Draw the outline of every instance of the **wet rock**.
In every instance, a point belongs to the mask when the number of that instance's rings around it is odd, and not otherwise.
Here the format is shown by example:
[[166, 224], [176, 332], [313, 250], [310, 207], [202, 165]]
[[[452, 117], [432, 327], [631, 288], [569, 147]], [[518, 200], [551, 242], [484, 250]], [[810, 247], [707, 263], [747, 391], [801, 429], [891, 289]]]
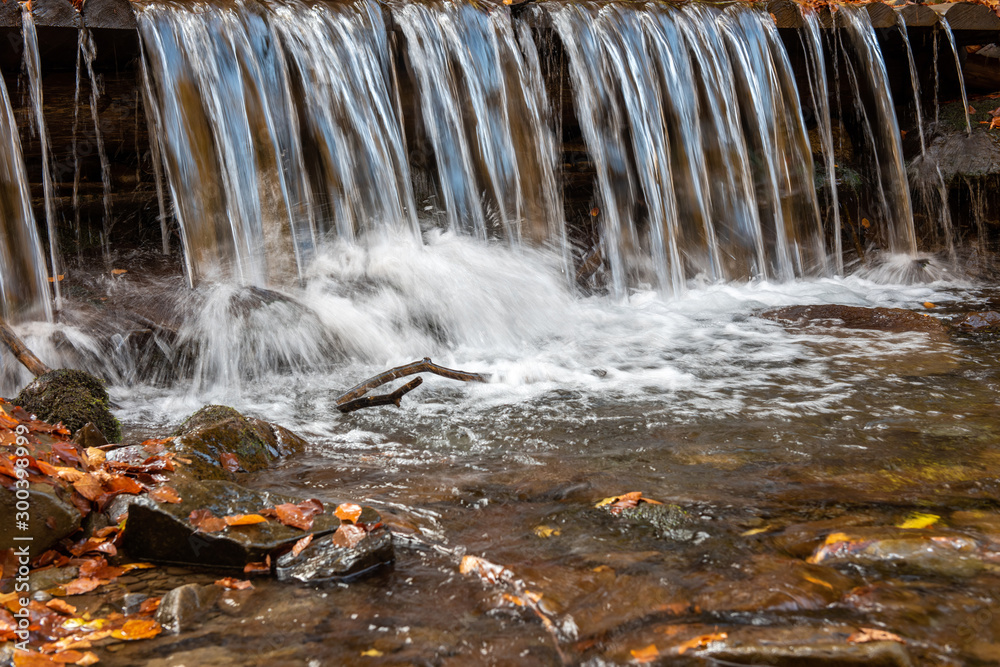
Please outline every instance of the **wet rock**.
[[842, 305], [812, 305], [810, 306], [792, 306], [764, 312], [761, 317], [772, 320], [791, 323], [836, 321], [839, 326], [850, 329], [860, 329], [899, 332], [919, 331], [944, 336], [947, 331], [946, 326], [937, 318], [921, 313], [904, 309], [875, 307], [871, 308]]
[[233, 473], [239, 471], [254, 472], [266, 468], [271, 461], [281, 456], [302, 452], [306, 444], [304, 440], [289, 430], [275, 424], [244, 416], [234, 409], [226, 406], [211, 405], [203, 408], [187, 419], [172, 435], [176, 438], [169, 447], [192, 461], [188, 471], [203, 479], [233, 479]]
[[32, 591], [45, 591], [75, 579], [78, 575], [78, 568], [75, 566], [67, 566], [57, 568], [53, 567], [35, 571], [30, 574], [29, 579], [29, 589]]
[[771, 537], [773, 544], [782, 551], [790, 556], [797, 558], [808, 558], [825, 540], [827, 535], [861, 525], [875, 523], [874, 517], [862, 514], [854, 514], [786, 526], [781, 532], [776, 534]]
[[103, 433], [100, 430], [93, 422], [88, 422], [74, 434], [73, 439], [81, 448], [100, 447], [109, 444]]
[[[12, 520], [4, 520], [0, 526], [0, 551], [29, 544], [32, 556], [39, 555], [63, 538], [77, 530], [81, 523], [81, 513], [69, 500], [65, 493], [51, 485], [42, 483], [31, 483], [28, 488], [28, 498], [22, 502], [27, 502], [30, 509], [28, 519], [22, 523]], [[13, 519], [17, 517], [17, 508], [18, 498], [14, 489], [0, 487], [0, 516]], [[32, 541], [14, 540], [20, 538], [29, 537]]]
[[244, 616], [250, 613], [257, 606], [254, 602], [256, 599], [254, 590], [250, 589], [242, 590], [225, 590], [220, 596], [216, 602], [217, 608], [226, 615], [235, 617]]
[[994, 311], [983, 311], [981, 312], [973, 312], [967, 313], [953, 320], [952, 323], [963, 331], [978, 333], [995, 333], [1000, 332], [1000, 312]]
[[120, 424], [110, 411], [108, 394], [102, 381], [82, 371], [70, 369], [59, 369], [40, 376], [25, 387], [13, 402], [44, 421], [54, 424], [60, 422], [72, 432], [78, 431], [89, 423], [93, 424], [109, 442], [118, 442], [121, 437]]
[[[314, 516], [311, 529], [307, 531], [287, 526], [272, 518], [265, 522], [250, 525], [228, 526], [218, 532], [206, 532], [195, 529], [188, 517], [193, 510], [209, 510], [217, 517], [252, 514], [286, 503], [298, 504], [301, 499], [247, 489], [235, 483], [221, 480], [198, 480], [175, 473], [169, 482], [181, 499], [180, 503], [159, 502], [147, 495], [114, 498], [106, 512], [111, 517], [128, 510], [128, 518], [122, 537], [122, 548], [131, 558], [163, 563], [186, 564], [243, 570], [247, 564], [264, 562], [269, 556], [274, 561], [308, 533], [314, 535], [314, 540], [333, 533], [342, 523], [330, 510]], [[344, 568], [343, 576], [355, 575], [371, 566], [367, 559], [372, 547], [363, 540], [358, 547], [346, 550], [357, 554], [341, 554], [339, 566]], [[362, 517], [372, 525], [380, 523], [379, 514], [370, 508], [365, 508]], [[378, 549], [379, 558], [391, 558], [391, 540], [385, 548]]]
[[196, 623], [212, 609], [222, 592], [220, 586], [210, 585], [187, 584], [171, 590], [163, 596], [155, 618], [166, 631], [176, 634], [195, 627]]
[[276, 572], [279, 581], [297, 581], [305, 583], [326, 583], [352, 579], [363, 575], [373, 570], [391, 565], [394, 561], [391, 534], [387, 528], [379, 527], [370, 531], [352, 548], [347, 548], [336, 545], [331, 536], [314, 539], [297, 557], [290, 552], [277, 559]]
[[706, 655], [733, 663], [777, 667], [912, 667], [913, 663], [905, 647], [896, 642], [883, 641], [856, 644], [846, 643], [808, 644], [756, 644], [741, 646], [729, 646], [716, 650], [706, 651]]
[[978, 542], [962, 534], [942, 531], [897, 529], [889, 527], [856, 528], [828, 535], [823, 545], [816, 549], [808, 562], [831, 566], [853, 564], [871, 567], [883, 567], [898, 568], [912, 572], [929, 573], [952, 577], [971, 577], [985, 568]]

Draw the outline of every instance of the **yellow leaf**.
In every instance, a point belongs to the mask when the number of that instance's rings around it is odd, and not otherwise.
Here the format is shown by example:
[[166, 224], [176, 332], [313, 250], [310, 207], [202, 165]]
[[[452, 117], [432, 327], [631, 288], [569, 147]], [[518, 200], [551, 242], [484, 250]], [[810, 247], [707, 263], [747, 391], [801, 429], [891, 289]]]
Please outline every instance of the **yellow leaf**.
[[362, 652], [361, 655], [367, 657], [380, 657], [384, 654], [378, 650], [373, 648]]
[[936, 523], [941, 518], [937, 515], [925, 513], [915, 512], [908, 516], [905, 520], [897, 525], [897, 527], [907, 529], [919, 529], [926, 528]]
[[767, 532], [771, 529], [771, 526], [765, 526], [765, 527], [750, 529], [740, 534], [744, 537], [760, 534]]
[[607, 572], [615, 572], [612, 568], [607, 565], [602, 564], [593, 568], [592, 571], [596, 573]]
[[833, 585], [827, 582], [817, 578], [808, 575], [804, 575], [804, 579], [808, 581], [825, 587], [829, 589], [833, 590]]
[[114, 269], [111, 271], [112, 275], [120, 275], [128, 272], [124, 269]]
[[546, 525], [539, 525], [534, 528], [534, 534], [541, 538], [548, 538], [555, 535], [557, 536], [561, 534], [561, 531]]
[[121, 566], [126, 572], [135, 569], [148, 569], [156, 567], [155, 565], [148, 563], [144, 563], [139, 562], [135, 563], [129, 563]]
[[936, 307], [936, 304], [933, 303], [928, 301], [923, 303], [923, 307], [931, 309]]

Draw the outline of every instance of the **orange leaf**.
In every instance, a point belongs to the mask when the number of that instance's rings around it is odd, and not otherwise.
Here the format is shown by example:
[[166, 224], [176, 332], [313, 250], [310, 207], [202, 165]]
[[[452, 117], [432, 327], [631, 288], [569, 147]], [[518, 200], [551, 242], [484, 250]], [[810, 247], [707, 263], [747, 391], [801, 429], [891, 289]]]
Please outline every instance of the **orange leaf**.
[[63, 600], [57, 598], [53, 598], [46, 603], [46, 606], [56, 611], [71, 615], [76, 613], [76, 608]]
[[342, 524], [334, 534], [332, 540], [335, 545], [346, 548], [354, 548], [367, 534], [363, 528], [352, 524]]
[[112, 275], [120, 275], [128, 272], [127, 271], [126, 269], [112, 269], [111, 272]]
[[682, 654], [691, 649], [703, 648], [713, 641], [720, 641], [727, 638], [727, 633], [724, 632], [720, 633], [713, 633], [698, 636], [686, 641], [679, 645], [674, 649], [678, 655]]
[[195, 526], [197, 530], [205, 532], [215, 532], [223, 530], [226, 526], [226, 522], [221, 518], [215, 517], [211, 510], [205, 509], [192, 510], [188, 517], [191, 524]]
[[133, 479], [120, 475], [113, 475], [107, 485], [109, 491], [113, 493], [123, 493], [135, 495], [142, 493], [145, 488]]
[[291, 552], [293, 557], [297, 557], [311, 542], [313, 538], [313, 534], [309, 534], [304, 537], [298, 540], [293, 546]]
[[13, 661], [14, 667], [48, 667], [59, 664], [47, 656], [38, 653], [18, 650], [14, 652]]
[[861, 628], [860, 630], [850, 635], [846, 640], [851, 643], [863, 643], [879, 641], [892, 641], [902, 643], [906, 641], [898, 635], [882, 630], [870, 628]]
[[646, 663], [651, 662], [659, 657], [660, 653], [655, 644], [651, 644], [646, 647], [639, 649], [633, 649], [630, 652], [634, 660], [639, 663]]
[[99, 657], [94, 653], [89, 651], [84, 653], [82, 658], [75, 663], [79, 667], [89, 667], [99, 662]]
[[227, 526], [232, 526], [252, 525], [268, 521], [267, 519], [259, 514], [247, 514], [245, 515], [230, 515], [223, 518]]
[[239, 580], [231, 577], [228, 577], [214, 581], [215, 585], [228, 589], [237, 590], [252, 589], [253, 587], [252, 583], [247, 580]]
[[149, 494], [154, 500], [164, 503], [180, 503], [182, 500], [174, 489], [170, 486], [164, 485], [150, 491]]
[[81, 478], [73, 483], [74, 487], [86, 500], [95, 501], [104, 493], [100, 481], [95, 476], [88, 473], [84, 473]]
[[246, 574], [270, 574], [270, 565], [265, 562], [253, 562], [245, 564], [243, 571]]
[[148, 619], [133, 619], [125, 622], [125, 624], [120, 628], [111, 632], [111, 636], [119, 639], [128, 640], [135, 640], [151, 638], [161, 633], [162, 629], [159, 623], [154, 620]]
[[158, 597], [148, 598], [140, 604], [139, 613], [142, 614], [150, 614], [155, 612], [159, 608], [162, 598]]
[[343, 521], [347, 521], [351, 523], [355, 523], [362, 513], [362, 509], [359, 505], [351, 503], [345, 503], [338, 506], [335, 511], [335, 515]]
[[60, 652], [52, 656], [51, 659], [56, 662], [62, 664], [75, 664], [84, 658], [84, 654], [79, 651], [73, 650], [68, 650], [66, 651]]

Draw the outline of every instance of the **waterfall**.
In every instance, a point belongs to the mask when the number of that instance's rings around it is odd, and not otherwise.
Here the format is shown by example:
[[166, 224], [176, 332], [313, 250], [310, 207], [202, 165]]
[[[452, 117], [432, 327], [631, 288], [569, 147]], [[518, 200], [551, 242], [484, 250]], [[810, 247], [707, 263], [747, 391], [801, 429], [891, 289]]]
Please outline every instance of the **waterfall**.
[[954, 59], [960, 90], [967, 134], [971, 135], [972, 131], [969, 115], [969, 106], [964, 79], [962, 72], [961, 61], [953, 32], [947, 19], [943, 14], [939, 18], [939, 22], [949, 42]]

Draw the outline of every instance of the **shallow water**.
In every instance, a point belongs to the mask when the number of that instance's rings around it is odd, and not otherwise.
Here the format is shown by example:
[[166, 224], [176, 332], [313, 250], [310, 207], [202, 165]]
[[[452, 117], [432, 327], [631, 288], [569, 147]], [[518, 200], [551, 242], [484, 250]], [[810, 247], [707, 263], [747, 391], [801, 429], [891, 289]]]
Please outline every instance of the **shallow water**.
[[[247, 605], [231, 615], [215, 611], [198, 630], [130, 645], [109, 656], [107, 664], [488, 664], [629, 663], [634, 651], [655, 643], [666, 664], [780, 664], [773, 646], [834, 646], [837, 651], [877, 651], [845, 640], [857, 628], [880, 628], [900, 635], [919, 664], [990, 664], [1000, 653], [1000, 582], [993, 563], [1000, 533], [996, 502], [1000, 470], [997, 337], [851, 330], [832, 325], [782, 326], [759, 315], [783, 305], [831, 303], [916, 309], [938, 317], [997, 306], [1000, 296], [958, 279], [920, 284], [881, 284], [875, 279], [900, 272], [786, 283], [692, 284], [684, 297], [664, 299], [651, 291], [634, 290], [625, 302], [568, 289], [556, 258], [538, 251], [510, 250], [444, 234], [422, 247], [386, 241], [336, 249], [313, 265], [306, 287], [282, 290], [287, 297], [245, 308], [246, 290], [218, 287], [194, 293], [178, 308], [179, 338], [196, 347], [172, 382], [118, 383], [110, 388], [131, 440], [165, 432], [203, 404], [217, 401], [291, 428], [310, 440], [309, 452], [249, 478], [252, 486], [322, 499], [323, 503], [362, 502], [381, 511], [396, 533], [396, 567], [371, 579], [319, 590], [259, 581]], [[396, 408], [376, 408], [341, 416], [333, 407], [336, 394], [372, 374], [425, 356], [443, 365], [492, 375], [488, 384], [464, 384], [431, 375]], [[914, 510], [941, 517], [931, 528], [905, 533], [932, 546], [896, 544], [882, 560], [805, 563], [835, 530], [893, 537]], [[554, 629], [549, 632], [537, 614], [502, 597], [511, 591], [458, 573], [462, 554], [478, 555], [508, 568], [535, 593]], [[596, 503], [631, 490], [675, 507], [663, 513], [614, 516]], [[108, 285], [108, 299], [166, 283], [129, 272]], [[927, 559], [924, 552], [959, 536], [976, 540], [974, 553]], [[728, 638], [678, 656], [675, 647], [694, 636], [726, 631]], [[151, 594], [200, 577], [172, 570], [150, 586]]]

